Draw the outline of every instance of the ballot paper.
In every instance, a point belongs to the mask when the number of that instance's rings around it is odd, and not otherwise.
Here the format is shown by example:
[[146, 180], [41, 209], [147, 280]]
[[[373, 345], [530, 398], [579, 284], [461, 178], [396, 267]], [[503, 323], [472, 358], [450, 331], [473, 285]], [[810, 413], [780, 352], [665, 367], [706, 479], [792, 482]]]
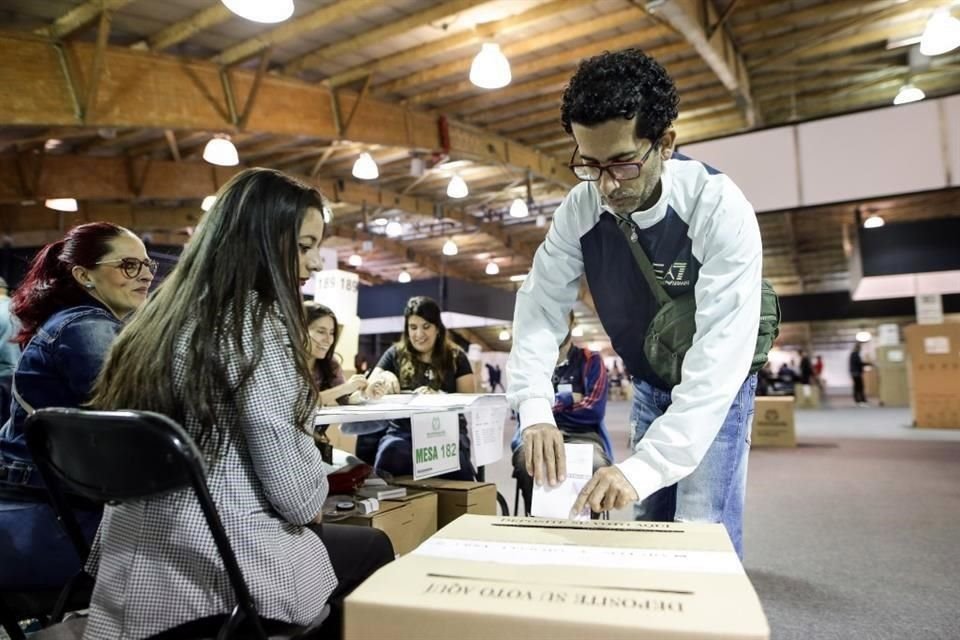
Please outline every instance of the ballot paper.
[[[552, 518], [571, 518], [570, 513], [580, 492], [592, 476], [593, 444], [572, 444], [566, 443], [565, 447], [566, 465], [566, 477], [564, 481], [553, 487], [546, 484], [539, 486], [534, 482], [531, 512], [532, 516]], [[588, 520], [590, 516], [589, 506], [574, 515], [573, 520]]]

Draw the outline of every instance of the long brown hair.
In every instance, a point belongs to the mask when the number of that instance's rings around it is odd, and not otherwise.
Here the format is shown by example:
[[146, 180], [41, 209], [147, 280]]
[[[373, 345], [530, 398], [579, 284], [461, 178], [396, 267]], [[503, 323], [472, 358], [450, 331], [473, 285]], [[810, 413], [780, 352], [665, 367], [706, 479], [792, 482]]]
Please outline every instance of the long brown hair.
[[433, 299], [425, 296], [417, 296], [409, 299], [404, 311], [404, 332], [397, 346], [399, 378], [401, 388], [409, 389], [417, 372], [423, 365], [409, 338], [409, 317], [415, 314], [437, 327], [438, 334], [430, 355], [430, 365], [437, 374], [430, 386], [440, 390], [448, 373], [455, 370], [457, 356], [462, 350], [450, 340], [442, 319], [440, 307]]
[[[318, 395], [309, 367], [307, 349], [309, 342], [299, 285], [298, 240], [300, 227], [309, 208], [324, 209], [323, 196], [315, 189], [275, 170], [250, 168], [237, 174], [220, 189], [213, 206], [205, 215], [172, 272], [117, 338], [95, 385], [91, 406], [102, 409], [137, 409], [154, 411], [184, 422], [186, 415], [196, 416], [201, 426], [197, 439], [201, 447], [215, 436], [218, 449], [224, 438], [214, 410], [218, 403], [233, 403], [239, 391], [250, 379], [263, 356], [264, 342], [258, 331], [252, 343], [244, 343], [244, 324], [262, 327], [267, 314], [278, 313], [291, 341], [297, 374], [304, 381], [295, 408], [297, 426], [307, 432]], [[185, 326], [192, 326], [184, 370], [186, 377], [182, 398], [175, 393], [173, 364], [178, 335]], [[222, 354], [231, 353], [229, 364]], [[239, 369], [239, 377], [227, 373]], [[252, 312], [245, 309], [252, 301]]]
[[329, 349], [324, 357], [316, 359], [313, 366], [316, 381], [320, 392], [329, 389], [336, 374], [339, 364], [336, 359], [335, 351], [341, 332], [341, 327], [334, 312], [324, 305], [314, 302], [309, 302], [304, 304], [306, 312], [306, 322], [307, 330], [316, 321], [325, 317], [331, 318], [333, 323], [333, 340]]

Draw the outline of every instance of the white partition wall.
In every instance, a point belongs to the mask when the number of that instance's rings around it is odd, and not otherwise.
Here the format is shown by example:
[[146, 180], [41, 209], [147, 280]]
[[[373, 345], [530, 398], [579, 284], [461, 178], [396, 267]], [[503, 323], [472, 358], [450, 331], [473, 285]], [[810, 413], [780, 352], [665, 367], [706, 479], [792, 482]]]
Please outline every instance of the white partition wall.
[[768, 211], [880, 197], [960, 186], [960, 95], [906, 105], [895, 106], [722, 138], [678, 147], [679, 152], [713, 166], [730, 176], [742, 189], [757, 211]]
[[946, 188], [946, 171], [942, 143], [942, 130], [936, 101], [924, 101], [919, 103], [876, 110], [810, 122], [798, 125], [798, 147], [803, 187], [803, 200], [805, 205], [823, 204], [893, 194]]
[[756, 210], [761, 211], [796, 207], [801, 205], [798, 178], [797, 158], [794, 127], [782, 127], [700, 143], [680, 146], [680, 152], [715, 167], [730, 176], [743, 192]]
[[952, 96], [939, 101], [941, 109], [941, 120], [946, 129], [945, 138], [947, 147], [946, 152], [950, 174], [950, 179], [951, 186], [960, 186], [960, 96]]

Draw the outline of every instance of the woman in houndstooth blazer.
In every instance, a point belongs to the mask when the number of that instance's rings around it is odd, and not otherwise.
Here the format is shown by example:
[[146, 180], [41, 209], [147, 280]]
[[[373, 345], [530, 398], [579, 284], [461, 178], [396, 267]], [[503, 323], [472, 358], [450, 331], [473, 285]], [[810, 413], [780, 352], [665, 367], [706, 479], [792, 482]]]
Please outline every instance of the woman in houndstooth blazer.
[[[205, 455], [210, 489], [261, 617], [306, 625], [322, 611], [328, 600], [336, 601], [394, 555], [385, 535], [362, 528], [318, 524], [329, 487], [312, 434], [312, 418], [318, 396], [307, 361], [307, 333], [299, 288], [319, 265], [318, 250], [324, 231], [323, 198], [317, 191], [273, 170], [257, 169], [241, 172], [222, 188], [170, 276], [116, 340], [96, 386], [93, 405], [99, 408], [152, 410], [170, 416], [185, 426]], [[85, 638], [144, 638], [202, 619], [228, 614], [235, 605], [232, 590], [196, 499], [190, 490], [159, 498], [107, 508], [90, 563], [97, 576]]]

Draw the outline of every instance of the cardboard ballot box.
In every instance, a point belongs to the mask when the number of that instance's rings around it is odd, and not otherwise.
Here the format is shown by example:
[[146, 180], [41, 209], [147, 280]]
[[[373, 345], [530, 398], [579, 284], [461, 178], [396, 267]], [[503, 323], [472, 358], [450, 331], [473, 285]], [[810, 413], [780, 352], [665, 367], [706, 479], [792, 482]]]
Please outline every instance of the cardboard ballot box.
[[417, 491], [409, 490], [407, 496], [382, 501], [380, 505], [401, 504], [408, 504], [411, 508], [411, 520], [408, 526], [409, 534], [404, 539], [405, 544], [403, 549], [394, 548], [397, 553], [404, 554], [411, 551], [437, 532], [438, 526], [438, 497], [436, 493], [425, 491]]
[[413, 507], [409, 504], [402, 502], [390, 502], [382, 501], [377, 511], [369, 514], [357, 514], [335, 522], [337, 524], [343, 524], [376, 528], [387, 534], [396, 554], [407, 553], [416, 546], [413, 541], [414, 535], [414, 518]]
[[409, 553], [437, 531], [437, 495], [429, 492], [409, 492], [406, 497], [380, 501], [378, 510], [369, 514], [357, 514], [336, 522], [340, 524], [374, 527], [385, 532], [390, 539], [396, 553], [401, 555]]
[[796, 447], [794, 409], [794, 396], [762, 396], [756, 398], [751, 438], [752, 447], [776, 446], [783, 447]]
[[449, 480], [434, 478], [416, 481], [411, 478], [394, 479], [394, 484], [436, 493], [438, 498], [437, 509], [437, 527], [443, 527], [464, 514], [493, 515], [497, 514], [496, 489], [495, 484], [456, 480]]
[[708, 524], [552, 520], [465, 515], [438, 533], [412, 553], [380, 569], [345, 600], [345, 639], [352, 640], [415, 638], [419, 640], [470, 640], [529, 637], [565, 640], [600, 637], [606, 640], [695, 639], [758, 640], [769, 638], [769, 628], [757, 596], [742, 567], [722, 525]]

